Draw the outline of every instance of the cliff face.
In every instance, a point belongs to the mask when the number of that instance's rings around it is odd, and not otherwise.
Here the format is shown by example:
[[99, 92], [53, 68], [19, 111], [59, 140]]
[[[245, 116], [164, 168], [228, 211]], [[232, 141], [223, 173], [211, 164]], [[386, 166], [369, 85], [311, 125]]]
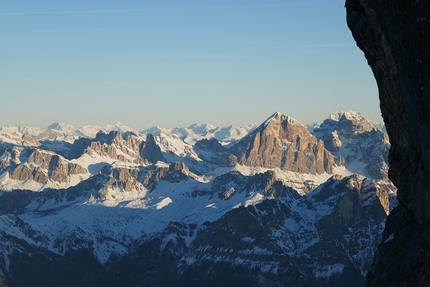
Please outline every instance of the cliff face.
[[333, 173], [333, 168], [335, 164], [333, 155], [325, 149], [323, 141], [310, 134], [305, 127], [295, 120], [287, 116], [276, 113], [265, 122], [237, 143], [234, 149], [234, 153], [237, 158], [238, 163], [249, 166], [258, 166], [270, 168], [277, 168], [290, 171], [315, 174]]
[[383, 238], [367, 278], [367, 286], [422, 286], [430, 283], [430, 121], [430, 16], [430, 1], [378, 0], [346, 0], [347, 18], [348, 25], [359, 47], [364, 53], [378, 83], [381, 110], [391, 142], [389, 176], [398, 189], [399, 207], [389, 216]]
[[60, 183], [69, 182], [71, 175], [83, 175], [88, 172], [85, 168], [77, 164], [69, 162], [65, 159], [57, 154], [45, 152], [37, 149], [32, 151], [27, 161], [16, 166], [10, 176], [10, 178], [20, 181], [32, 180], [45, 185], [49, 180]]

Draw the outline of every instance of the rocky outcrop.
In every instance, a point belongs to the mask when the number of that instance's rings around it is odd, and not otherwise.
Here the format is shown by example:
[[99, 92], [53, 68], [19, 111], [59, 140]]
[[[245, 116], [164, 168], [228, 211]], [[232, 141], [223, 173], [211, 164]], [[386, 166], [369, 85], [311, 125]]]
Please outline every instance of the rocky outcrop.
[[335, 164], [333, 155], [325, 149], [323, 141], [318, 139], [309, 133], [305, 127], [295, 120], [279, 113], [276, 113], [248, 135], [240, 140], [234, 147], [234, 153], [241, 165], [258, 166], [270, 168], [279, 168], [290, 171], [315, 174], [332, 173]]
[[140, 156], [144, 159], [145, 159], [152, 163], [157, 163], [157, 161], [163, 161], [164, 159], [160, 148], [155, 141], [154, 137], [150, 134], [148, 134], [145, 142], [142, 143], [140, 147]]
[[237, 171], [232, 171], [218, 177], [214, 180], [210, 191], [213, 196], [217, 196], [225, 200], [229, 199], [234, 194], [245, 194], [248, 196], [256, 192], [268, 197], [277, 197], [288, 198], [292, 200], [299, 198], [298, 192], [292, 188], [285, 185], [281, 181], [277, 179], [274, 172], [270, 171], [252, 176], [245, 176]]
[[35, 149], [30, 155], [27, 162], [17, 165], [11, 173], [10, 178], [20, 181], [32, 180], [45, 185], [49, 180], [55, 182], [61, 183], [68, 182], [72, 175], [86, 174], [88, 171], [81, 166], [70, 162], [58, 155], [53, 153], [49, 153], [41, 150]]
[[98, 133], [95, 139], [90, 142], [88, 147], [85, 149], [85, 153], [92, 154], [97, 154], [102, 156], [107, 157], [124, 162], [129, 162], [141, 165], [145, 165], [149, 163], [146, 159], [140, 157], [140, 146], [143, 142], [141, 139], [134, 135], [128, 135], [125, 140], [122, 134], [118, 131], [112, 131], [108, 134], [101, 132]]
[[[214, 280], [225, 280], [217, 283], [224, 286], [362, 286], [364, 282], [364, 274], [369, 267], [371, 257], [378, 244], [374, 239], [381, 234], [386, 216], [383, 208], [377, 196], [375, 182], [354, 175], [346, 178], [335, 176], [316, 190], [302, 197], [287, 197], [264, 201], [258, 205], [242, 206], [231, 211], [219, 219], [206, 225], [197, 233], [197, 237], [178, 261], [179, 280], [186, 278], [195, 278], [200, 284], [207, 285]], [[270, 172], [260, 176], [266, 178], [270, 180]], [[252, 186], [241, 187], [246, 190]], [[234, 177], [235, 173], [225, 176]]]
[[25, 146], [34, 146], [38, 147], [42, 145], [41, 144], [39, 141], [28, 135], [23, 135], [22, 138], [22, 145]]
[[167, 166], [153, 166], [149, 169], [142, 167], [111, 166], [106, 166], [101, 169], [100, 173], [107, 177], [107, 181], [104, 186], [108, 189], [118, 189], [122, 191], [129, 192], [135, 190], [140, 190], [144, 187], [151, 191], [155, 189], [158, 181], [163, 180], [174, 182], [178, 182], [189, 179], [187, 177], [194, 178], [197, 176], [193, 174], [184, 163], [175, 162]]
[[348, 25], [360, 49], [362, 49], [376, 79], [379, 90], [380, 106], [391, 144], [389, 159], [390, 164], [389, 177], [398, 188], [399, 208], [392, 212], [388, 219], [380, 247], [375, 255], [373, 265], [367, 277], [367, 286], [425, 286], [430, 284], [430, 157], [430, 55], [427, 50], [430, 45], [430, 20], [428, 12], [430, 8], [430, 1], [376, 0], [347, 0], [346, 4]]
[[195, 143], [193, 147], [194, 150], [197, 154], [200, 159], [205, 161], [219, 165], [228, 166], [234, 166], [237, 162], [234, 156], [228, 153], [228, 149], [222, 145], [215, 137], [210, 139], [203, 139]]
[[108, 135], [100, 131], [94, 139], [82, 138], [79, 139], [74, 142], [67, 158], [75, 159], [80, 157], [85, 153], [91, 155], [96, 154], [104, 157], [108, 157], [119, 161], [132, 163], [140, 165], [145, 165], [165, 160], [159, 147], [156, 143], [153, 136], [149, 134], [145, 141], [140, 137], [132, 133], [122, 133], [118, 131], [111, 131]]
[[189, 170], [189, 168], [183, 163], [176, 162], [169, 165], [162, 166], [158, 166], [154, 165], [150, 169], [143, 173], [141, 177], [143, 178], [141, 182], [143, 186], [147, 188], [148, 190], [153, 191], [156, 187], [158, 181], [163, 180], [171, 182], [178, 182], [190, 179], [197, 179], [197, 176]]
[[101, 173], [107, 176], [109, 180], [104, 184], [108, 188], [116, 188], [128, 192], [141, 188], [142, 186], [138, 180], [140, 172], [140, 168], [118, 167], [111, 167], [107, 166], [104, 168], [102, 168]]
[[349, 111], [347, 112], [339, 112], [332, 114], [318, 127], [313, 129], [312, 133], [318, 138], [324, 141], [325, 146], [336, 158], [337, 164], [344, 164], [348, 170], [354, 173], [362, 174], [377, 180], [388, 180], [388, 153], [390, 146], [388, 136], [381, 131], [374, 128], [373, 124], [363, 116], [357, 112]]

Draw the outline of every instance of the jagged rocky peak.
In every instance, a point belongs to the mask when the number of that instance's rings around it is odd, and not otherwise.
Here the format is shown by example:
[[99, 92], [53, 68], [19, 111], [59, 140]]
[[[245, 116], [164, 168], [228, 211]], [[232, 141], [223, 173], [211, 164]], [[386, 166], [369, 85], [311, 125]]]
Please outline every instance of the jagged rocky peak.
[[159, 161], [163, 161], [165, 160], [163, 156], [160, 148], [156, 142], [154, 137], [152, 134], [148, 134], [146, 138], [146, 141], [141, 143], [140, 150], [140, 155], [142, 158], [147, 160], [152, 163], [156, 163]]
[[[129, 192], [133, 190], [139, 189], [143, 187], [138, 180], [141, 170], [138, 168], [134, 168], [122, 166], [106, 166], [101, 169], [101, 173], [107, 176], [108, 178], [107, 182], [105, 183], [105, 187], [109, 189], [110, 188], [119, 189], [126, 192]], [[106, 194], [102, 192], [105, 198]]]
[[169, 165], [169, 171], [180, 171], [182, 173], [187, 174], [189, 173], [189, 169], [188, 168], [184, 163], [177, 162]]
[[308, 130], [297, 121], [290, 117], [277, 112], [274, 114], [261, 125], [239, 141], [234, 147], [234, 154], [237, 158], [239, 163], [244, 165], [265, 167], [270, 168], [279, 168], [290, 171], [315, 174], [332, 173], [334, 165], [334, 158], [332, 154], [325, 149], [323, 141], [310, 134]]
[[312, 130], [312, 133], [318, 138], [324, 141], [325, 147], [335, 156], [338, 163], [344, 163], [347, 169], [354, 173], [362, 174], [375, 179], [388, 179], [388, 153], [390, 146], [388, 136], [379, 129], [375, 128], [375, 124], [359, 113], [352, 111], [345, 112], [341, 111], [332, 114], [317, 127]]
[[203, 139], [195, 143], [194, 147], [199, 149], [208, 151], [225, 152], [226, 150], [226, 148], [220, 144], [220, 143], [216, 138], [213, 138], [209, 139]]
[[[145, 165], [154, 160], [160, 160], [161, 151], [157, 154], [157, 146], [159, 151], [159, 149], [152, 136], [147, 136], [146, 142], [139, 136], [132, 132], [128, 132], [112, 131], [107, 134], [102, 131], [99, 131], [94, 139], [80, 138], [74, 142], [68, 156], [69, 158], [74, 159], [78, 158], [85, 153], [91, 155], [96, 154], [124, 162], [130, 162]], [[147, 155], [144, 151], [150, 149]]]
[[54, 153], [36, 149], [30, 155], [25, 163], [22, 163], [12, 168], [10, 178], [20, 181], [32, 180], [39, 183], [44, 184], [48, 183], [48, 181], [63, 183], [70, 181], [70, 176], [75, 175], [84, 174], [88, 173], [87, 169], [77, 164], [68, 161], [62, 157]]
[[359, 134], [365, 132], [371, 132], [374, 128], [373, 123], [367, 119], [361, 114], [357, 112], [349, 110], [348, 112], [340, 111], [329, 115], [329, 116], [320, 126], [317, 130], [321, 129], [330, 130], [335, 130], [339, 133], [346, 136], [350, 135]]
[[95, 139], [98, 140], [102, 142], [111, 143], [116, 140], [117, 141], [122, 141], [122, 135], [120, 131], [114, 130], [113, 130], [108, 133], [103, 132], [105, 131], [100, 130], [96, 135]]
[[[280, 113], [281, 112], [276, 112], [268, 118], [258, 129], [263, 128], [261, 127], [267, 128], [271, 131], [275, 132], [275, 133], [279, 131], [279, 136], [282, 137], [290, 135], [292, 133], [289, 133], [289, 129], [291, 129], [295, 126], [302, 126], [298, 121], [291, 117]], [[298, 129], [298, 131], [303, 131], [300, 129]], [[279, 127], [283, 127], [283, 129], [281, 128]]]
[[392, 209], [397, 205], [396, 200], [389, 200], [394, 197], [394, 191], [386, 185], [381, 185], [376, 181], [354, 174], [346, 177], [335, 175], [313, 192], [304, 196], [308, 199], [303, 201], [309, 200], [313, 204], [317, 205], [317, 203], [332, 204], [330, 208], [333, 216], [341, 216], [344, 220], [349, 221], [353, 219], [355, 221], [365, 216], [363, 212], [368, 208], [371, 208], [368, 215], [370, 219], [377, 221], [379, 223], [383, 222]]

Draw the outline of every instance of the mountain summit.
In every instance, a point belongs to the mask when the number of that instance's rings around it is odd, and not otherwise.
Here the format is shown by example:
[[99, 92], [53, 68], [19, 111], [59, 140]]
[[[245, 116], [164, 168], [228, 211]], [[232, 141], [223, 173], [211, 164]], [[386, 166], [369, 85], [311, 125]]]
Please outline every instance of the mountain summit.
[[333, 113], [316, 128], [314, 128], [312, 133], [318, 138], [324, 141], [325, 147], [335, 156], [337, 161], [345, 165], [350, 171], [376, 179], [388, 179], [388, 153], [390, 146], [388, 136], [374, 126], [376, 125], [359, 113], [352, 111], [342, 112]]
[[335, 165], [333, 156], [324, 148], [324, 142], [311, 135], [309, 131], [295, 119], [277, 112], [276, 112], [261, 125], [239, 141], [234, 148], [234, 152], [240, 164], [251, 166], [259, 166], [269, 168], [279, 168], [283, 170], [305, 173], [318, 174], [328, 173], [332, 175], [334, 165]]

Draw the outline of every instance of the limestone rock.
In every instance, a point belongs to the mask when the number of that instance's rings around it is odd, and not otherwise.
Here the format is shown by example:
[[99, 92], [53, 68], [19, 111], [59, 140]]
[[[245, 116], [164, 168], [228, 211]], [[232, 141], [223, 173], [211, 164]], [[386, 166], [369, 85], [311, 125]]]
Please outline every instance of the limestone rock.
[[176, 162], [171, 164], [167, 166], [159, 166], [153, 165], [150, 170], [146, 171], [146, 173], [142, 173], [143, 180], [141, 182], [143, 186], [147, 188], [151, 191], [155, 189], [158, 181], [163, 180], [173, 182], [178, 182], [190, 179], [196, 179], [197, 175], [190, 171], [188, 167], [183, 163]]
[[152, 163], [156, 163], [158, 161], [163, 161], [164, 159], [160, 148], [156, 143], [154, 137], [150, 134], [147, 135], [146, 141], [141, 144], [140, 149], [140, 155], [143, 159], [147, 159], [148, 161]]
[[430, 282], [430, 265], [428, 259], [430, 255], [430, 96], [430, 54], [427, 49], [430, 45], [430, 20], [428, 12], [430, 8], [430, 0], [413, 1], [393, 0], [346, 0], [347, 22], [359, 48], [363, 51], [376, 79], [378, 85], [381, 111], [384, 119], [391, 144], [389, 156], [389, 177], [398, 189], [399, 208], [391, 213], [387, 220], [384, 236], [376, 254], [367, 278], [367, 286], [428, 286]]
[[148, 188], [151, 191], [155, 189], [158, 181], [165, 177], [168, 172], [169, 168], [170, 167], [152, 166], [150, 170], [147, 171], [143, 178], [142, 182], [143, 186]]
[[12, 167], [13, 169], [17, 165], [21, 163], [20, 158], [20, 157], [22, 153], [26, 153], [26, 149], [21, 147], [14, 147], [11, 149], [5, 149], [0, 157], [0, 172], [6, 171]]
[[187, 166], [183, 163], [176, 162], [170, 164], [168, 169], [168, 173], [166, 173], [164, 178], [163, 179], [163, 180], [167, 180], [171, 182], [177, 182], [181, 181], [186, 180], [190, 177], [196, 179], [197, 176], [191, 172]]
[[290, 171], [315, 174], [332, 173], [335, 164], [333, 155], [324, 148], [324, 144], [322, 140], [318, 140], [315, 136], [311, 135], [305, 127], [295, 120], [279, 113], [276, 113], [248, 135], [240, 140], [234, 147], [234, 154], [237, 158], [239, 163], [243, 165], [267, 167], [268, 168], [279, 168]]
[[108, 181], [104, 184], [108, 188], [116, 188], [121, 190], [127, 192], [138, 189], [142, 186], [138, 179], [141, 171], [137, 168], [121, 167], [114, 167], [110, 166], [110, 167], [107, 166], [101, 170], [101, 173], [108, 176]]
[[390, 146], [388, 136], [381, 131], [376, 129], [373, 124], [362, 115], [356, 112], [350, 111], [346, 112], [339, 112], [331, 114], [319, 127], [313, 129], [312, 133], [318, 138], [324, 141], [325, 146], [336, 158], [336, 162], [339, 164], [343, 163], [351, 172], [365, 175], [373, 179], [380, 180], [388, 180], [388, 153]]
[[42, 150], [36, 149], [29, 155], [27, 162], [19, 164], [14, 168], [9, 178], [20, 181], [32, 180], [44, 184], [49, 180], [60, 183], [68, 182], [70, 180], [70, 176], [74, 175], [85, 174], [89, 171], [79, 165], [69, 162], [62, 157], [54, 153], [49, 153]]
[[247, 196], [253, 193], [259, 193], [262, 195], [269, 197], [280, 197], [284, 198], [297, 199], [299, 196], [298, 192], [292, 188], [285, 185], [279, 180], [276, 177], [274, 171], [268, 171], [249, 177], [244, 175], [237, 171], [232, 171], [225, 174], [218, 176], [214, 181], [211, 187], [211, 194], [220, 198], [226, 199], [230, 198], [234, 194], [247, 194]]
[[193, 147], [199, 158], [203, 160], [211, 163], [218, 164], [225, 166], [233, 166], [238, 162], [234, 160], [234, 156], [228, 153], [228, 149], [222, 145], [215, 137], [210, 139], [203, 139], [195, 143]]
[[[220, 278], [228, 278], [222, 286], [257, 286], [362, 286], [364, 282], [363, 274], [369, 267], [371, 257], [378, 244], [372, 238], [381, 234], [386, 215], [376, 195], [374, 181], [357, 176], [344, 177], [334, 176], [316, 190], [302, 197], [282, 197], [264, 201], [257, 205], [241, 206], [232, 210], [218, 220], [208, 223], [197, 233], [197, 237], [179, 260], [180, 274], [207, 284]], [[253, 189], [250, 178], [247, 183], [238, 173], [231, 173], [224, 176], [215, 189], [226, 191], [223, 198], [230, 201], [231, 193], [234, 188], [238, 192]], [[257, 182], [272, 181], [269, 172], [261, 176]], [[228, 284], [235, 278], [240, 278], [240, 283]]]
[[124, 162], [129, 162], [141, 165], [148, 165], [152, 159], [151, 156], [155, 158], [159, 158], [159, 154], [157, 154], [157, 145], [149, 139], [151, 145], [153, 143], [151, 152], [150, 150], [141, 158], [142, 147], [148, 145], [140, 137], [132, 133], [124, 134], [118, 131], [111, 131], [108, 135], [100, 131], [94, 139], [81, 138], [75, 141], [69, 154], [69, 158], [78, 158], [85, 153], [90, 154], [97, 154], [104, 157], [109, 157], [116, 160]]
[[37, 147], [41, 146], [41, 143], [37, 140], [28, 135], [23, 135], [22, 140], [22, 145], [25, 146], [33, 146]]

